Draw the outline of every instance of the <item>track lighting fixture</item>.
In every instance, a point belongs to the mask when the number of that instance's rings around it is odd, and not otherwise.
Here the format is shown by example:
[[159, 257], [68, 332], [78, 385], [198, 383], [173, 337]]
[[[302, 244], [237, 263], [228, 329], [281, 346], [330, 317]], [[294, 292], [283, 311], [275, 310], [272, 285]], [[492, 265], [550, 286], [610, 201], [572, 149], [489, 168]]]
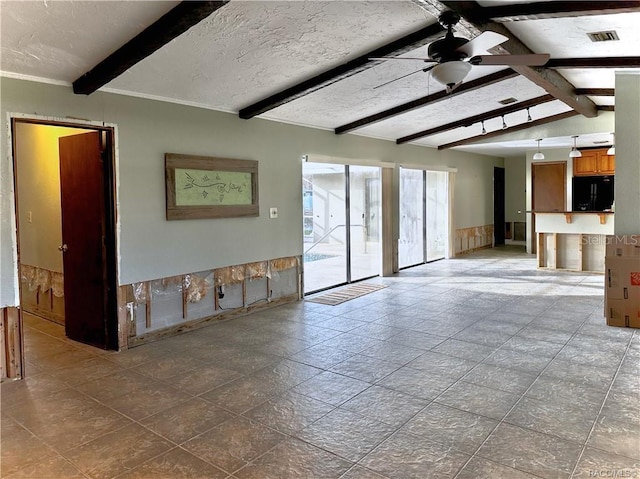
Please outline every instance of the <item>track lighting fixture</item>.
[[502, 129], [506, 129], [507, 127], [507, 125], [505, 121], [504, 115], [502, 115]]
[[485, 128], [484, 121], [483, 119], [481, 122], [482, 126], [482, 130], [481, 134], [484, 135], [486, 135], [487, 132]]
[[577, 140], [578, 136], [576, 135], [574, 136], [572, 136], [572, 137], [574, 141], [574, 145], [569, 154], [570, 159], [571, 158], [577, 158], [582, 156], [581, 152], [577, 149]]
[[612, 138], [612, 146], [608, 149], [607, 154], [608, 155], [615, 155], [615, 133], [611, 132]]
[[541, 139], [537, 139], [537, 151], [533, 156], [533, 160], [541, 160], [545, 159], [545, 158], [544, 154], [540, 152], [540, 145]]
[[530, 114], [530, 108], [528, 107], [526, 108], [527, 112], [527, 122], [531, 122], [532, 120], [532, 118]]

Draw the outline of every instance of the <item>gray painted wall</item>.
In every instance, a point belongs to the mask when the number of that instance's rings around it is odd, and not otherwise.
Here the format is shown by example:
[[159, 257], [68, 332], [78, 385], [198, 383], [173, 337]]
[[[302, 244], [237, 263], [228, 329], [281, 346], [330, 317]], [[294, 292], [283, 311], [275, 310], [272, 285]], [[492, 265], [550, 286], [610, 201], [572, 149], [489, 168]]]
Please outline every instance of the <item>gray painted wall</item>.
[[[504, 166], [503, 159], [449, 150], [440, 152], [434, 149], [408, 145], [398, 146], [392, 142], [351, 135], [336, 136], [331, 132], [256, 119], [245, 121], [232, 114], [156, 101], [98, 92], [87, 97], [74, 95], [70, 88], [12, 79], [2, 78], [0, 82], [2, 135], [0, 173], [0, 307], [17, 305], [17, 295], [12, 165], [9, 138], [8, 113], [57, 118], [85, 119], [117, 126], [117, 142], [119, 281], [124, 284], [229, 265], [302, 253], [301, 155], [314, 154], [339, 158], [369, 160], [459, 168], [456, 178], [455, 227], [460, 228], [493, 223], [492, 180], [494, 166]], [[164, 156], [165, 152], [259, 160], [260, 217], [210, 220], [165, 221]], [[269, 219], [268, 207], [278, 207], [278, 219]]]
[[615, 123], [616, 141], [616, 176], [614, 196], [615, 200], [615, 235], [640, 234], [640, 91], [640, 74], [636, 72], [616, 72], [616, 119]]

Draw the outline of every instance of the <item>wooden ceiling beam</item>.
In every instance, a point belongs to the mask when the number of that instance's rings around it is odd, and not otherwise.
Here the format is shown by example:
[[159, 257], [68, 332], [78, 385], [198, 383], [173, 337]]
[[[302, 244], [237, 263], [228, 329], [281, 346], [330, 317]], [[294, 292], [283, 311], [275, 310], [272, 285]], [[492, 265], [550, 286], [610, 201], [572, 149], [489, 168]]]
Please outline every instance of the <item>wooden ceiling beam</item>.
[[445, 144], [438, 146], [438, 150], [440, 150], [476, 143], [483, 140], [504, 135], [513, 132], [519, 131], [568, 118], [578, 115], [579, 113], [575, 111], [568, 111], [563, 113], [535, 120], [531, 122], [527, 122], [504, 129], [494, 131], [468, 138]]
[[369, 59], [375, 57], [396, 56], [427, 45], [433, 41], [440, 38], [445, 30], [440, 24], [436, 22], [410, 34], [344, 63], [248, 106], [239, 111], [240, 118], [249, 119], [335, 83], [379, 64], [380, 60], [375, 61]]
[[518, 76], [518, 74], [510, 69], [506, 69], [464, 83], [450, 93], [443, 90], [437, 92], [405, 103], [355, 121], [338, 127], [334, 130], [336, 134], [343, 134], [361, 127], [384, 120], [420, 108], [454, 97], [463, 93], [469, 92], [495, 83]]
[[615, 105], [598, 105], [597, 107], [598, 111], [609, 111], [614, 112], [615, 110]]
[[578, 88], [575, 90], [575, 94], [579, 95], [602, 96], [615, 96], [615, 88]]
[[494, 21], [502, 23], [516, 21], [587, 16], [637, 12], [640, 11], [640, 1], [589, 1], [579, 2], [575, 1], [568, 1], [538, 2], [490, 6], [483, 9], [484, 15]]
[[[474, 38], [485, 31], [493, 31], [505, 36], [510, 39], [490, 51], [494, 54], [517, 55], [534, 53], [503, 25], [489, 19], [486, 15], [484, 9], [474, 1], [412, 0], [432, 15], [438, 16], [444, 10], [452, 10], [458, 13], [462, 18], [455, 28], [459, 34], [467, 38]], [[527, 66], [511, 66], [511, 68], [578, 112], [586, 117], [597, 117], [596, 105], [586, 96], [574, 95], [575, 87], [557, 72], [551, 69]]]
[[397, 139], [395, 144], [403, 144], [414, 140], [461, 127], [467, 127], [477, 123], [491, 119], [500, 117], [507, 114], [533, 107], [534, 106], [556, 100], [553, 96], [548, 94], [539, 97], [513, 104], [481, 114], [476, 115], [442, 125]]
[[221, 1], [183, 1], [124, 45], [110, 55], [88, 72], [84, 74], [73, 82], [73, 93], [89, 95], [126, 71], [130, 68], [162, 47], [225, 5], [229, 0]]
[[601, 57], [597, 58], [589, 57], [584, 58], [566, 58], [550, 59], [545, 66], [547, 68], [562, 68], [567, 69], [590, 68], [636, 68], [640, 67], [640, 57]]

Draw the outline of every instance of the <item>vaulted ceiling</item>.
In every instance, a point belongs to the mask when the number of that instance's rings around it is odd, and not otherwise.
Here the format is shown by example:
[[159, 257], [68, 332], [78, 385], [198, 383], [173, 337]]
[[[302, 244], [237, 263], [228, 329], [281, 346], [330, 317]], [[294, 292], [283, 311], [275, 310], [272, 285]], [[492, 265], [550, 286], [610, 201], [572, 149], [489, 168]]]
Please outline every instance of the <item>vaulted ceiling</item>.
[[[256, 117], [332, 130], [337, 134], [356, 134], [437, 148], [457, 148], [505, 157], [535, 148], [535, 139], [544, 136], [542, 147], [570, 147], [571, 135], [580, 135], [579, 146], [593, 146], [611, 141], [612, 122], [596, 122], [614, 108], [615, 70], [640, 67], [640, 1], [545, 1], [541, 2], [495, 1], [382, 0], [370, 1], [255, 1], [183, 2], [161, 1], [5, 1], [0, 2], [0, 71], [4, 76], [71, 85], [78, 94], [90, 94], [97, 89], [232, 112], [249, 121]], [[486, 54], [550, 53], [550, 60], [544, 67], [474, 65], [462, 84], [449, 93], [423, 69], [429, 65], [419, 60], [391, 61], [371, 60], [375, 57], [401, 56], [427, 58], [427, 45], [445, 34], [437, 19], [442, 10], [455, 10], [462, 18], [454, 28], [455, 35], [471, 39], [486, 31], [495, 31], [510, 38]], [[571, 117], [594, 119], [592, 128], [587, 120], [554, 136], [554, 125]], [[588, 35], [595, 33], [615, 40], [594, 42]]]

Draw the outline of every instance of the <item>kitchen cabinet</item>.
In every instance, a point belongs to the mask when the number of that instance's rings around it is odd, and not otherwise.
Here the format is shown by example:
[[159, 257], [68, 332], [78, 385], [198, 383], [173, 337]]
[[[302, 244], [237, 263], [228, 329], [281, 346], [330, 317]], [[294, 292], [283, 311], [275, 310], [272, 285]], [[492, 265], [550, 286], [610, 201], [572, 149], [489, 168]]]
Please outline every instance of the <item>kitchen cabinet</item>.
[[574, 176], [614, 175], [615, 171], [615, 156], [607, 154], [608, 149], [601, 149], [581, 150], [582, 156], [573, 159], [573, 172]]

